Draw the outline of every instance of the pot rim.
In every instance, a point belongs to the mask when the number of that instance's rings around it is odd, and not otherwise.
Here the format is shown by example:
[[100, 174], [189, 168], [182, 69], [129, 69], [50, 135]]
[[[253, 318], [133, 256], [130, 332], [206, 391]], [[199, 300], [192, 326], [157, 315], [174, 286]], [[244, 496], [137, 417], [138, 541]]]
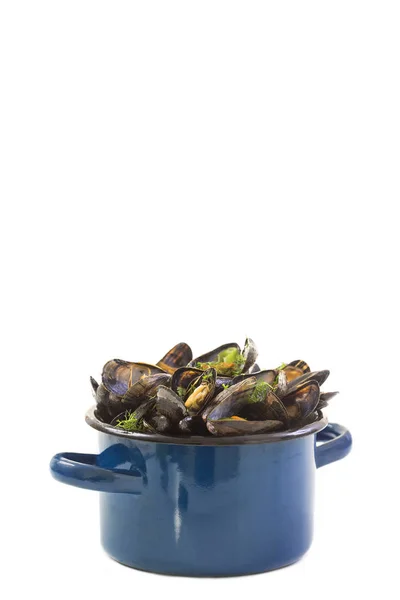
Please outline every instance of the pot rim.
[[131, 432], [119, 430], [112, 426], [99, 420], [95, 415], [96, 406], [94, 404], [87, 412], [85, 416], [85, 421], [93, 428], [103, 433], [132, 440], [161, 443], [166, 444], [203, 446], [226, 446], [270, 443], [291, 440], [317, 433], [326, 427], [328, 423], [328, 419], [323, 416], [318, 420], [299, 429], [249, 435], [212, 437], [198, 436], [187, 436], [185, 437], [152, 433]]

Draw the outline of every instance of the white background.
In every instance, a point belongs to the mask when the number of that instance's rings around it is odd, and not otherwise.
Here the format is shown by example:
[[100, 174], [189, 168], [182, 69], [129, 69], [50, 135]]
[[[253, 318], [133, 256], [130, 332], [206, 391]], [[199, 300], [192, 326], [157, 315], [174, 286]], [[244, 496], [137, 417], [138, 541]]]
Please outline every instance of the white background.
[[[398, 234], [400, 107], [399, 70], [399, 3], [394, 1], [219, 1], [11, 1], [2, 1], [0, 12], [2, 325], [2, 525], [1, 534], [4, 598], [58, 598], [162, 597], [347, 597], [372, 592], [386, 598], [398, 598], [398, 477], [399, 353]], [[98, 537], [98, 500], [96, 494], [60, 485], [49, 477], [48, 461], [58, 451], [96, 452], [96, 434], [84, 424], [84, 413], [92, 402], [88, 375], [98, 376], [105, 361], [112, 357], [154, 362], [177, 341], [188, 341], [196, 354], [228, 341], [243, 342], [247, 334], [257, 341], [265, 368], [302, 357], [315, 369], [330, 368], [329, 389], [341, 390], [327, 413], [331, 419], [348, 425], [354, 436], [354, 450], [348, 458], [317, 472], [315, 541], [308, 555], [295, 566], [268, 574], [228, 580], [197, 580], [151, 575], [121, 567], [102, 553]]]

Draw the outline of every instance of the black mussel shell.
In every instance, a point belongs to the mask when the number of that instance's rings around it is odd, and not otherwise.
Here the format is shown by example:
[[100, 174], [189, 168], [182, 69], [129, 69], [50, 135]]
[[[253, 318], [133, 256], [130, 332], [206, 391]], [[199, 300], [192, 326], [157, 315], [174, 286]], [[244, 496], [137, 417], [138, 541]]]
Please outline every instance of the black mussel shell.
[[172, 426], [177, 426], [179, 422], [187, 415], [188, 411], [180, 397], [171, 389], [163, 386], [160, 386], [157, 391], [157, 395], [155, 399], [155, 408], [158, 415], [163, 415], [168, 419]]
[[273, 420], [277, 420], [287, 424], [289, 419], [285, 406], [276, 394], [271, 391], [269, 391], [266, 395], [265, 399], [255, 402], [250, 402], [245, 405], [238, 415], [239, 416], [251, 421]]
[[308, 372], [310, 372], [310, 368], [308, 364], [304, 361], [300, 360], [296, 360], [289, 363], [287, 364], [285, 368], [289, 367], [293, 367], [298, 369], [304, 374]]
[[103, 404], [99, 403], [99, 405], [98, 403], [94, 412], [95, 417], [104, 423], [109, 423], [111, 418], [106, 406]]
[[179, 391], [184, 395], [187, 389], [193, 381], [201, 375], [202, 375], [203, 371], [199, 369], [191, 367], [182, 367], [177, 369], [172, 376], [171, 383], [171, 389], [180, 395]]
[[246, 338], [244, 346], [243, 352], [242, 352], [244, 360], [245, 360], [242, 372], [247, 373], [252, 368], [256, 361], [258, 355], [258, 351], [256, 346], [254, 342], [251, 338]]
[[286, 394], [290, 394], [303, 387], [304, 385], [313, 381], [317, 382], [321, 387], [330, 374], [330, 370], [321, 370], [323, 371], [310, 372], [303, 375], [289, 382], [287, 389]]
[[218, 436], [227, 435], [245, 435], [263, 433], [277, 431], [284, 428], [284, 424], [277, 420], [255, 421], [249, 421], [242, 419], [234, 418], [230, 418], [215, 420], [207, 420], [207, 429], [214, 435]]
[[[240, 346], [236, 343], [229, 343], [220, 346], [194, 359], [189, 363], [189, 367], [197, 367], [199, 363], [205, 363], [216, 362], [220, 353], [231, 348], [237, 350], [238, 354], [241, 354]], [[224, 375], [224, 373], [218, 373], [218, 375]]]
[[230, 343], [222, 345], [194, 359], [187, 365], [191, 367], [196, 367], [197, 362], [204, 363], [217, 361], [218, 356], [221, 352], [230, 348], [236, 348], [240, 352], [241, 350], [239, 344], [235, 343]]
[[[97, 408], [98, 414], [101, 414], [105, 422], [109, 422], [113, 417], [117, 415], [125, 409], [120, 397], [111, 392], [108, 391], [102, 383], [97, 387], [95, 399], [96, 397]], [[108, 417], [105, 417], [107, 413]]]
[[269, 384], [269, 385], [273, 385], [274, 382], [278, 373], [278, 370], [263, 370], [253, 373], [241, 374], [237, 376], [232, 379], [232, 384], [235, 384], [245, 379], [252, 378], [256, 378], [257, 383], [262, 381]]
[[131, 408], [135, 408], [140, 405], [143, 401], [156, 395], [158, 387], [161, 385], [167, 386], [171, 379], [171, 375], [167, 373], [157, 373], [153, 375], [144, 376], [131, 386], [123, 397], [122, 402]]
[[129, 388], [132, 363], [118, 359], [113, 359], [104, 364], [102, 375], [102, 382], [108, 391], [114, 393], [119, 396], [123, 396]]
[[250, 370], [249, 373], [252, 374], [259, 372], [261, 369], [260, 367], [256, 362]]
[[177, 343], [172, 349], [171, 348], [159, 362], [158, 360], [157, 366], [161, 368], [168, 373], [173, 374], [178, 368], [185, 367], [191, 361], [193, 357], [191, 348], [185, 343]]
[[201, 415], [196, 415], [194, 416], [190, 416], [186, 417], [179, 422], [179, 430], [183, 433], [189, 435], [209, 435], [209, 432], [203, 419]]
[[[134, 411], [127, 409], [115, 416], [112, 420], [110, 424], [117, 427], [118, 422], [125, 420], [129, 418], [129, 416], [134, 416], [137, 421], [140, 422], [153, 410], [155, 402], [154, 399], [152, 399], [142, 404]], [[139, 431], [140, 430], [144, 427], [140, 427]]]
[[291, 382], [305, 374], [310, 372], [310, 368], [306, 362], [301, 360], [295, 360], [288, 364], [283, 369], [286, 375], [288, 382]]
[[281, 399], [286, 409], [289, 419], [292, 423], [297, 420], [305, 419], [308, 415], [316, 410], [319, 401], [320, 389], [318, 382], [314, 381], [303, 383], [303, 386], [297, 389], [292, 393]]
[[118, 359], [114, 359], [107, 362], [103, 367], [102, 380], [103, 385], [111, 392], [122, 397], [134, 383], [144, 376], [149, 376], [158, 373], [165, 373], [162, 369], [156, 366], [145, 363], [133, 362], [129, 362]]
[[214, 398], [211, 401], [203, 412], [203, 417], [212, 420], [216, 420], [233, 416], [234, 415], [238, 415], [241, 409], [248, 403], [251, 396], [257, 383], [255, 377], [250, 377], [242, 380], [223, 391]]
[[301, 369], [297, 367], [288, 365], [283, 369], [286, 375], [287, 381], [289, 383], [296, 380], [303, 375], [303, 373]]

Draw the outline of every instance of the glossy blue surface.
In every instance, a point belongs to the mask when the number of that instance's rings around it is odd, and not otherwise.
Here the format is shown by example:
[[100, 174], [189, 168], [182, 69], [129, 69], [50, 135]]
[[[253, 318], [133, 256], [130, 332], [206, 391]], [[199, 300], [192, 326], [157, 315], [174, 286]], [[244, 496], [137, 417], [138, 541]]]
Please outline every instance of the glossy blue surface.
[[[55, 455], [50, 463], [53, 476], [63, 482], [101, 492], [101, 528], [102, 544], [111, 557], [132, 567], [162, 573], [201, 576], [220, 576], [246, 574], [270, 570], [295, 562], [307, 551], [312, 541], [313, 523], [314, 477], [316, 468], [342, 458], [351, 450], [351, 437], [347, 429], [331, 423], [322, 431], [301, 437], [268, 443], [206, 446], [149, 442], [100, 432], [100, 455], [90, 455], [67, 453]], [[316, 438], [325, 443], [316, 447]]]

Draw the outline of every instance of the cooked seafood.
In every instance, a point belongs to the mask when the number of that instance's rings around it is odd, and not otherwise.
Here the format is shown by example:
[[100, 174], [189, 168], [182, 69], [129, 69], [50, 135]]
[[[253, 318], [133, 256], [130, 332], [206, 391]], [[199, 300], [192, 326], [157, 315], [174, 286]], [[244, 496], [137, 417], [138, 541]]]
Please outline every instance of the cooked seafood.
[[237, 343], [224, 344], [194, 359], [190, 348], [185, 342], [178, 343], [155, 364], [112, 359], [104, 365], [100, 385], [94, 378], [90, 378], [92, 391], [97, 403], [95, 414], [98, 419], [126, 432], [156, 433], [161, 435], [204, 436], [252, 435], [276, 431], [295, 430], [322, 418], [321, 411], [338, 392], [321, 392], [321, 387], [329, 375], [329, 370], [312, 371], [304, 360], [296, 360], [272, 369], [261, 369], [257, 363], [258, 353], [252, 338], [246, 338], [242, 351]]

